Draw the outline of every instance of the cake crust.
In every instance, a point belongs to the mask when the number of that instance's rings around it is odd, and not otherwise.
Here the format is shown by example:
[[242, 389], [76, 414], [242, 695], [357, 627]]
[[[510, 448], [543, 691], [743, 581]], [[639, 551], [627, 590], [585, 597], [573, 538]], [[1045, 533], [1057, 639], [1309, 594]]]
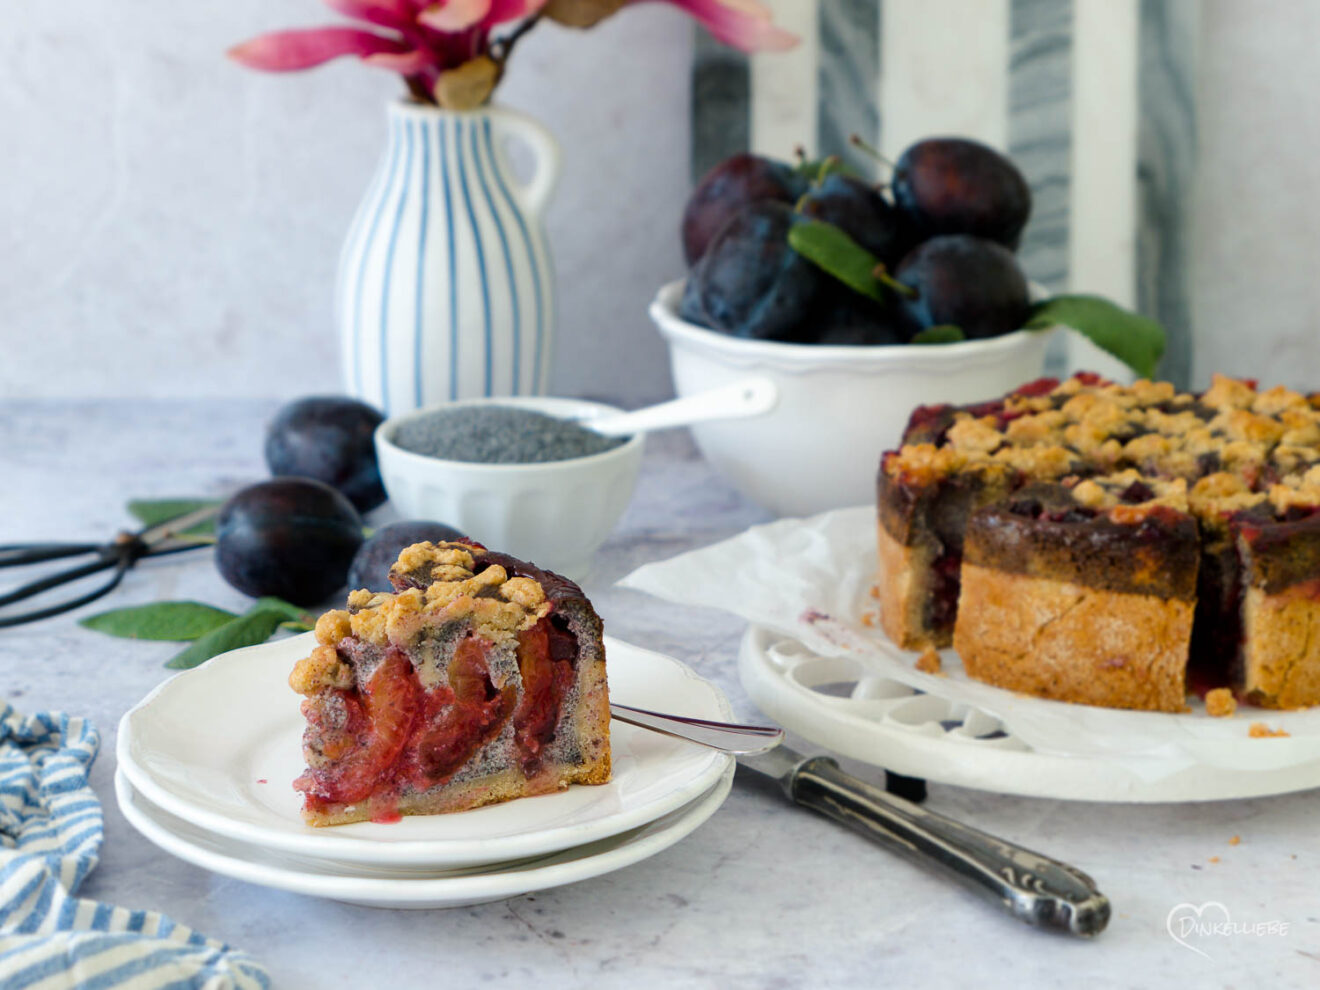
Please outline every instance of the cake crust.
[[1175, 712], [1185, 710], [1184, 672], [1194, 610], [1191, 601], [1091, 588], [1060, 580], [1010, 573], [964, 562], [960, 616], [952, 642], [970, 677], [1004, 688], [1046, 698], [1109, 707]]
[[1308, 707], [1320, 699], [1320, 577], [1271, 594], [1263, 586], [1247, 589], [1244, 602], [1243, 691], [1247, 701], [1259, 707], [1281, 709]]

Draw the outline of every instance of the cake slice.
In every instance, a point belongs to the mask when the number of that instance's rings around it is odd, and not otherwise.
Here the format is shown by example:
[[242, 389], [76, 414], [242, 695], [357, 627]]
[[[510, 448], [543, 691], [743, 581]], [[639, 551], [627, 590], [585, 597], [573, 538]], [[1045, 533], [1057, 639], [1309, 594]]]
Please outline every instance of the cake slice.
[[1218, 617], [1219, 638], [1226, 648], [1218, 655], [1225, 668], [1218, 672], [1222, 683], [1230, 684], [1243, 699], [1259, 707], [1288, 709], [1320, 704], [1320, 484], [1296, 489], [1276, 484], [1262, 501], [1227, 518], [1236, 558], [1228, 570], [1226, 607]]
[[294, 667], [289, 685], [303, 696], [305, 771], [293, 785], [304, 794], [303, 816], [308, 825], [325, 826], [366, 820], [393, 821], [404, 815], [445, 813], [564, 789], [573, 783], [600, 784], [610, 779], [609, 708], [601, 621], [577, 584], [530, 564], [472, 543], [420, 543], [405, 549], [390, 572], [394, 593], [351, 592], [347, 609], [325, 613], [316, 625], [317, 647]]
[[1041, 379], [1002, 399], [967, 407], [921, 406], [912, 415], [900, 450], [884, 453], [877, 478], [880, 611], [882, 627], [903, 648], [945, 647], [951, 643], [960, 588], [964, 533], [969, 516], [980, 507], [996, 503], [1027, 482], [1059, 478], [1080, 471], [1082, 460], [1063, 446], [1060, 423], [1055, 421], [1055, 379]]
[[1101, 706], [1175, 712], [1185, 710], [1186, 676], [1196, 602], [1199, 539], [1196, 523], [1187, 510], [1185, 481], [1148, 482], [1126, 472], [1108, 478], [1084, 481], [1071, 488], [1054, 484], [1023, 488], [1008, 501], [973, 514], [967, 526], [960, 597], [953, 643], [969, 676], [1005, 688], [1052, 699]]

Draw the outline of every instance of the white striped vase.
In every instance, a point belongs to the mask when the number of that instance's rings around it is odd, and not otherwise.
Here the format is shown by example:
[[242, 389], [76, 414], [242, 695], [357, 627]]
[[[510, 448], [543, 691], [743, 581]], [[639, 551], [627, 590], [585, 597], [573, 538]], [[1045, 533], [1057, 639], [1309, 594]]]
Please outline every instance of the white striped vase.
[[[534, 120], [498, 107], [458, 113], [400, 100], [390, 106], [388, 147], [350, 228], [340, 259], [335, 306], [346, 391], [392, 415], [450, 399], [544, 393], [550, 364], [555, 317], [554, 273], [540, 218], [560, 169], [555, 139]], [[507, 138], [523, 141], [533, 153], [535, 173], [525, 185], [517, 179], [503, 150]]]

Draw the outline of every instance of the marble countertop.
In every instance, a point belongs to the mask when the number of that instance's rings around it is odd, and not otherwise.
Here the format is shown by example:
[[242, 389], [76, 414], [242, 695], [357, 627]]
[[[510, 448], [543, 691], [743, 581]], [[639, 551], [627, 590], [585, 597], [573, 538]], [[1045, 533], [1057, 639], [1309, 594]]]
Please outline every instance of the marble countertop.
[[[650, 860], [599, 878], [498, 903], [441, 911], [378, 911], [277, 892], [208, 873], [158, 851], [118, 814], [112, 786], [116, 724], [122, 713], [169, 674], [161, 665], [177, 648], [170, 644], [115, 640], [80, 629], [74, 615], [0, 632], [0, 693], [20, 710], [60, 709], [89, 716], [102, 732], [103, 748], [91, 778], [107, 814], [102, 863], [82, 888], [84, 895], [135, 908], [155, 908], [264, 960], [279, 987], [450, 986], [709, 986], [713, 987], [944, 986], [966, 981], [985, 986], [1314, 986], [1320, 984], [1320, 900], [1311, 871], [1319, 862], [1320, 793], [1210, 804], [1124, 806], [1021, 799], [931, 784], [927, 806], [1080, 866], [1092, 875], [1114, 904], [1114, 919], [1101, 937], [1088, 943], [1029, 929], [963, 889], [739, 778], [720, 812], [688, 838]], [[222, 494], [264, 476], [260, 439], [273, 402], [128, 401], [0, 402], [0, 541], [103, 538], [130, 523], [122, 505], [130, 498]], [[612, 586], [634, 567], [735, 534], [767, 517], [710, 472], [684, 434], [651, 438], [636, 496], [585, 585], [613, 636], [676, 656], [725, 689], [740, 717], [758, 717], [735, 673], [741, 622], [717, 611], [682, 609]], [[238, 609], [246, 601], [218, 577], [205, 551], [146, 564], [128, 578], [112, 600], [115, 606], [182, 597]], [[1171, 908], [1222, 904], [1236, 933], [1187, 939], [1197, 953], [1173, 940], [1165, 927]], [[1272, 920], [1274, 934], [1251, 934], [1250, 927]], [[852, 765], [862, 775], [881, 782], [880, 770]]]

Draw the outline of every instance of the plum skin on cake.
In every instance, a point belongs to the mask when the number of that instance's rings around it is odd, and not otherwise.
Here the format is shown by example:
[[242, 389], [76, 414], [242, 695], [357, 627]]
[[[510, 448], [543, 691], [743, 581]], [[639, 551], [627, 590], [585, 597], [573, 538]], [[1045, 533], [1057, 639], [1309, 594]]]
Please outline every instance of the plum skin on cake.
[[1186, 710], [1186, 694], [1227, 687], [1242, 701], [1269, 708], [1297, 708], [1320, 702], [1320, 397], [1218, 376], [1205, 394], [1178, 393], [1171, 384], [1143, 381], [1123, 387], [1084, 373], [1066, 381], [1040, 380], [997, 400], [970, 406], [924, 406], [913, 412], [900, 449], [883, 454], [878, 479], [881, 624], [903, 648], [954, 646], [970, 676], [1012, 690], [1058, 700], [1112, 707], [1176, 712]]
[[304, 794], [303, 820], [317, 826], [459, 811], [516, 798], [559, 791], [574, 783], [599, 784], [610, 780], [609, 704], [601, 621], [579, 587], [563, 577], [471, 542], [420, 543], [405, 549], [389, 573], [395, 593], [351, 592], [347, 610], [328, 611], [316, 622], [316, 648], [293, 668], [289, 685], [304, 698], [301, 708], [307, 723], [302, 743], [307, 769], [293, 785]]

